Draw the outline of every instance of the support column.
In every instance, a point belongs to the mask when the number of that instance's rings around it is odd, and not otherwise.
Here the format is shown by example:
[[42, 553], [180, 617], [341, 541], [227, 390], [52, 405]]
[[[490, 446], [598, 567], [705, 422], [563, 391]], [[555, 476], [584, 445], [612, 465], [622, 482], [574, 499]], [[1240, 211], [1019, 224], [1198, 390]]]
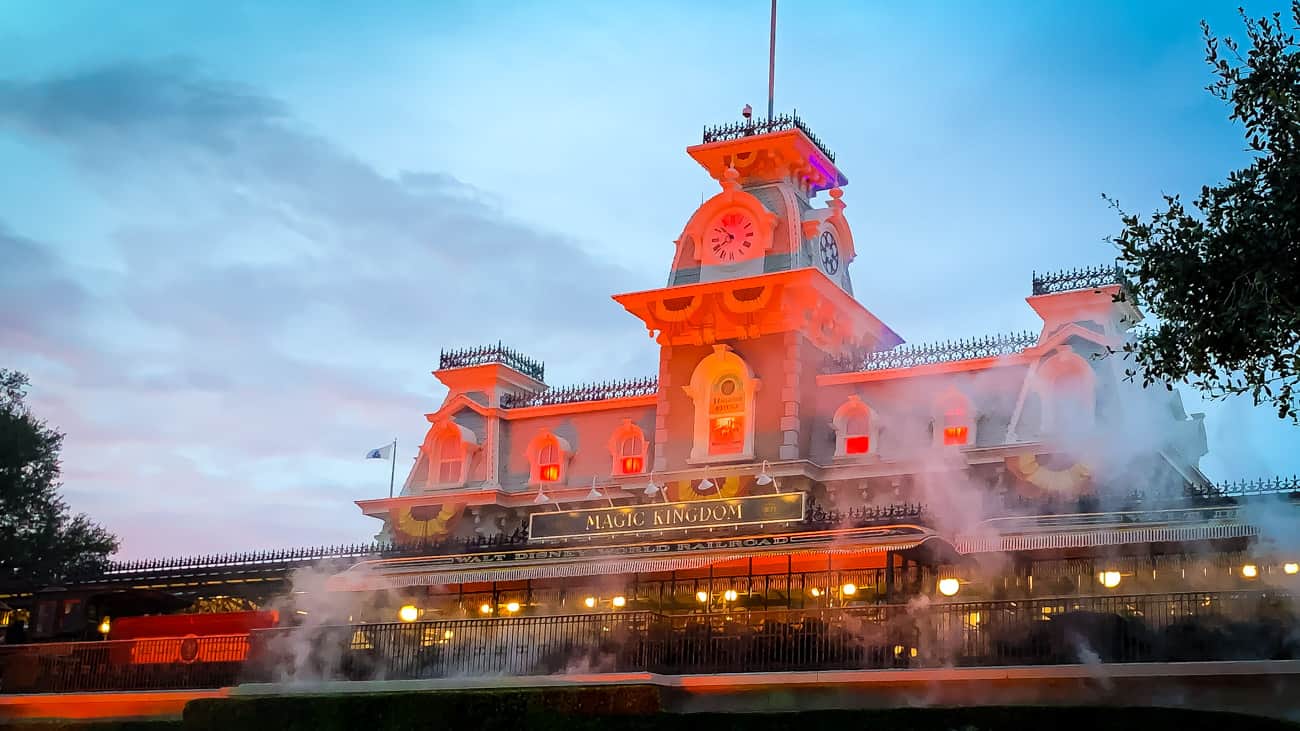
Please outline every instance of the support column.
[[783, 337], [783, 375], [781, 387], [782, 416], [780, 422], [780, 428], [782, 435], [782, 443], [779, 449], [779, 458], [783, 460], [799, 459], [800, 385], [802, 366], [800, 358], [800, 336], [794, 332], [786, 332]]
[[669, 435], [667, 420], [669, 412], [669, 390], [672, 386], [669, 364], [671, 360], [671, 345], [662, 345], [660, 353], [658, 380], [658, 395], [656, 405], [654, 440], [654, 455], [652, 465], [652, 469], [657, 472], [667, 472], [667, 446]]

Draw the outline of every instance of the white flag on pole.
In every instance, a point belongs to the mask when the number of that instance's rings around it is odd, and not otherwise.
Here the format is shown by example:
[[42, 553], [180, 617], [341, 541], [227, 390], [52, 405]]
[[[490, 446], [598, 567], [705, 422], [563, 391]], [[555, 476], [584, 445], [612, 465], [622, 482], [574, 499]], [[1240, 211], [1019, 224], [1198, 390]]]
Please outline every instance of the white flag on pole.
[[365, 458], [368, 459], [390, 459], [393, 454], [393, 444], [390, 443], [378, 448], [367, 451]]

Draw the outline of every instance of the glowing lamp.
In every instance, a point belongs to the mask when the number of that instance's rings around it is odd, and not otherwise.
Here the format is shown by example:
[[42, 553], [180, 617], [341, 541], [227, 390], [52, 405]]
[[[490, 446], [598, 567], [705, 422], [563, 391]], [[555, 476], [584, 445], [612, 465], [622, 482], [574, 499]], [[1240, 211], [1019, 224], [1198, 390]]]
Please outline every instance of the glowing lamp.
[[626, 604], [626, 598], [622, 595], [613, 597], [611, 601], [612, 605], [616, 608], [623, 608]]
[[821, 590], [815, 587], [811, 588], [809, 592], [812, 597], [816, 598], [821, 596]]
[[1252, 564], [1244, 564], [1241, 571], [1243, 577], [1250, 579], [1255, 579], [1258, 575], [1258, 569], [1256, 565]]
[[698, 488], [699, 491], [705, 491], [713, 489], [716, 485], [712, 481], [706, 478], [699, 483]]
[[1289, 575], [1294, 575], [1300, 572], [1300, 564], [1293, 562], [1288, 562], [1283, 565], [1283, 572]]
[[402, 606], [398, 611], [398, 618], [404, 622], [413, 622], [417, 620], [419, 616], [419, 611], [417, 607], [413, 605], [408, 604]]
[[480, 613], [486, 615], [493, 613], [493, 607], [487, 603], [483, 603], [479, 608]]
[[107, 636], [111, 629], [111, 621], [106, 615], [98, 625], [98, 632], [102, 635]]
[[736, 601], [738, 597], [737, 591], [730, 589], [725, 591], [723, 596], [724, 600], [729, 602]]
[[699, 603], [707, 603], [709, 599], [709, 594], [705, 591], [700, 590], [696, 594], [696, 598]]
[[947, 597], [955, 596], [960, 590], [960, 583], [958, 579], [949, 577], [939, 579], [937, 586], [939, 593]]
[[594, 596], [589, 596], [584, 599], [584, 605], [590, 609], [595, 608], [597, 601]]
[[554, 482], [559, 480], [559, 464], [546, 464], [539, 467], [539, 477], [542, 482]]
[[968, 440], [968, 427], [964, 425], [960, 426], [953, 426], [945, 427], [943, 431], [943, 442], [944, 446], [962, 445], [966, 444]]
[[506, 608], [507, 612], [512, 613], [518, 612], [520, 609], [520, 604], [516, 601], [511, 601], [506, 604]]
[[454, 636], [454, 632], [451, 629], [445, 630], [442, 636], [444, 640], [451, 640]]
[[841, 592], [843, 596], [854, 596], [857, 592], [857, 588], [855, 584], [851, 583], [845, 583], [841, 588]]
[[622, 474], [637, 474], [643, 471], [644, 459], [639, 456], [631, 456], [629, 457], [623, 457], [621, 461]]
[[1120, 583], [1122, 578], [1120, 572], [1116, 571], [1102, 571], [1099, 578], [1102, 584], [1105, 588], [1116, 588]]
[[869, 450], [870, 441], [868, 436], [853, 436], [845, 438], [845, 450], [847, 454], [866, 454]]

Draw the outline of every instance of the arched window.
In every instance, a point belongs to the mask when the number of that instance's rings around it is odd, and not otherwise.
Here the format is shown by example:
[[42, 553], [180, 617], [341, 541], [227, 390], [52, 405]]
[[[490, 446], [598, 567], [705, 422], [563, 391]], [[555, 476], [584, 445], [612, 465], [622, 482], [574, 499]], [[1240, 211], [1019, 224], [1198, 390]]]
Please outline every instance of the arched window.
[[1060, 349], [1041, 364], [1038, 370], [1035, 389], [1040, 393], [1042, 405], [1042, 428], [1044, 432], [1060, 433], [1077, 431], [1092, 428], [1095, 416], [1095, 375], [1086, 361], [1067, 347]]
[[640, 474], [645, 471], [647, 452], [647, 443], [642, 429], [629, 419], [624, 419], [611, 436], [609, 445], [612, 461], [611, 476]]
[[420, 462], [418, 467], [426, 488], [444, 488], [465, 485], [470, 475], [471, 458], [478, 450], [478, 440], [472, 431], [449, 418], [443, 417], [434, 421], [421, 448]]
[[968, 398], [954, 388], [951, 388], [937, 399], [934, 419], [936, 443], [940, 446], [963, 446], [975, 443], [975, 421], [972, 407]]
[[689, 461], [696, 463], [734, 461], [754, 458], [754, 414], [755, 394], [761, 385], [743, 359], [724, 345], [715, 345], [713, 353], [702, 360], [696, 368], [685, 390], [694, 401], [695, 417], [694, 441]]
[[460, 441], [459, 436], [453, 433], [448, 433], [439, 438], [436, 443], [437, 483], [442, 484], [457, 483], [461, 481], [460, 477], [464, 462], [463, 453], [463, 446]]
[[855, 394], [849, 396], [833, 416], [832, 426], [836, 434], [836, 457], [869, 455], [873, 453], [873, 449], [876, 445], [872, 433], [879, 430], [873, 427], [872, 410]]
[[572, 451], [567, 441], [549, 431], [542, 431], [531, 440], [526, 449], [526, 454], [530, 464], [530, 484], [539, 484], [563, 483], [567, 478], [567, 467]]
[[850, 415], [845, 422], [845, 453], [850, 454], [865, 454], [869, 452], [870, 446], [870, 437], [869, 433], [870, 421], [868, 412], [863, 410]]
[[555, 482], [559, 480], [560, 467], [558, 446], [553, 442], [547, 442], [538, 452], [537, 460], [538, 464], [539, 479], [543, 482]]
[[709, 404], [709, 433], [708, 454], [713, 455], [731, 455], [741, 453], [744, 449], [744, 440], [746, 421], [746, 409], [744, 389], [738, 373], [726, 373], [715, 380], [711, 388]]

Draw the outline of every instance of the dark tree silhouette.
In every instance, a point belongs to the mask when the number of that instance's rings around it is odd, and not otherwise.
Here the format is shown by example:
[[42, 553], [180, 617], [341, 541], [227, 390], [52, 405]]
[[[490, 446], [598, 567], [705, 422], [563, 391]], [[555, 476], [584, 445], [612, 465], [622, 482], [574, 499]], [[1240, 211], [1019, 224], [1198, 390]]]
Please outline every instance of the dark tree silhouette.
[[1249, 393], [1257, 404], [1271, 404], [1282, 418], [1300, 419], [1300, 173], [1300, 50], [1293, 31], [1300, 28], [1300, 0], [1293, 0], [1289, 24], [1279, 14], [1256, 20], [1242, 12], [1249, 47], [1244, 49], [1230, 38], [1217, 38], [1203, 21], [1208, 62], [1216, 78], [1206, 89], [1232, 107], [1230, 119], [1241, 124], [1253, 162], [1229, 174], [1225, 183], [1205, 187], [1189, 208], [1176, 196], [1165, 196], [1163, 208], [1144, 218], [1120, 210], [1123, 231], [1110, 240], [1119, 248], [1119, 262], [1133, 294], [1158, 323], [1137, 328], [1135, 340], [1125, 348], [1134, 364], [1129, 377], [1141, 377], [1145, 383], [1186, 381], [1213, 398]]
[[119, 543], [115, 537], [83, 515], [71, 516], [68, 506], [58, 494], [60, 470], [59, 456], [63, 435], [33, 415], [25, 402], [27, 377], [19, 372], [0, 369], [0, 584], [16, 588], [35, 587], [59, 582], [72, 575], [100, 570]]

